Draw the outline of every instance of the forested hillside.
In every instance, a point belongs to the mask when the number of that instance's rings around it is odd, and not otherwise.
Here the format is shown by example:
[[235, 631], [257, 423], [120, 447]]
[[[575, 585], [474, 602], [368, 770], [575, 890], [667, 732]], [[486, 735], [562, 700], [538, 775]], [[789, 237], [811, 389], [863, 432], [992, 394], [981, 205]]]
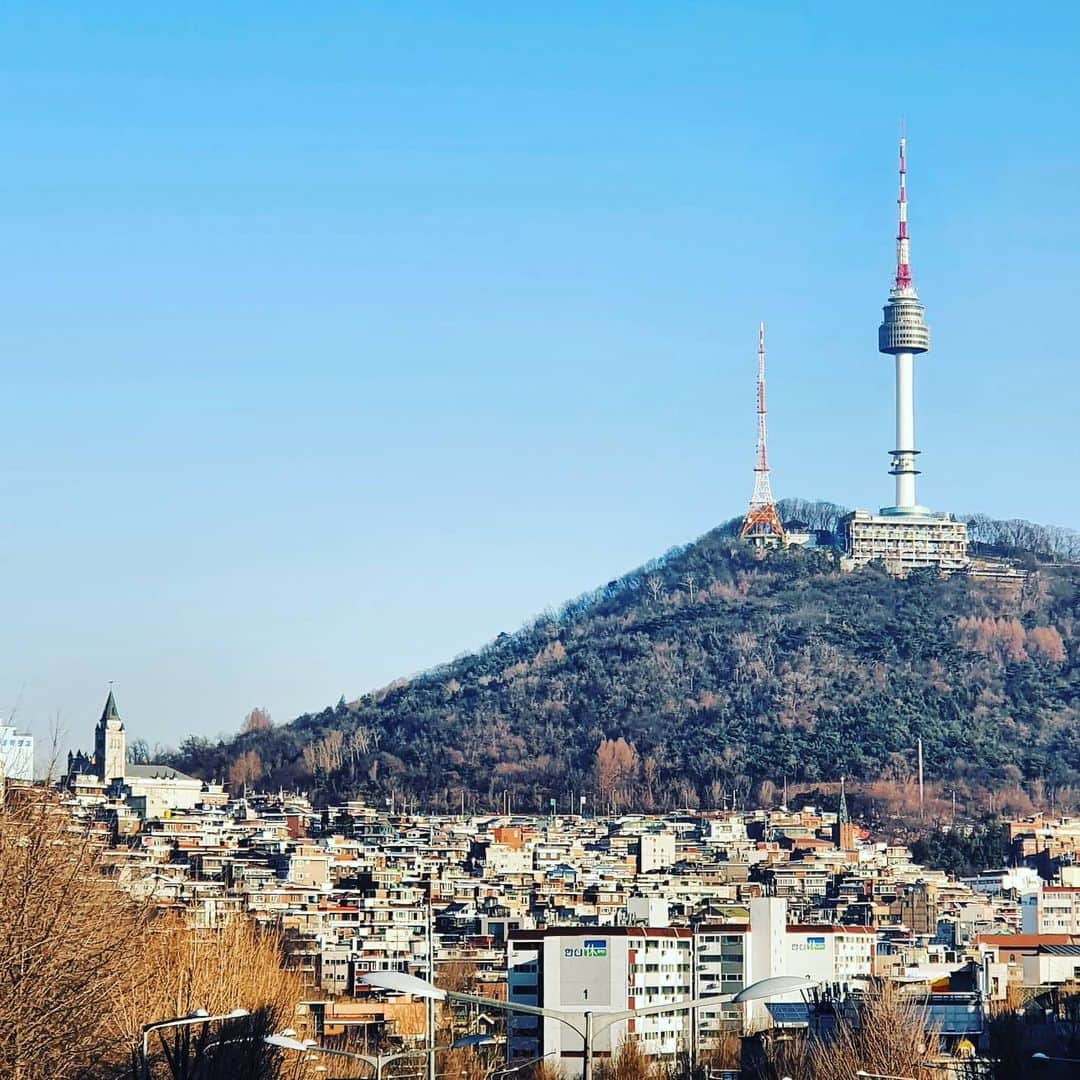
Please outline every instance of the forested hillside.
[[[762, 558], [733, 538], [730, 523], [696, 541], [444, 666], [280, 727], [260, 722], [232, 741], [186, 740], [173, 761], [198, 775], [305, 788], [318, 797], [413, 798], [424, 807], [494, 806], [510, 791], [514, 807], [532, 812], [585, 793], [593, 806], [720, 805], [725, 792], [753, 799], [784, 783], [828, 783], [840, 778], [910, 780], [917, 737], [924, 742], [928, 781], [944, 780], [967, 797], [978, 790], [1051, 793], [1062, 807], [1080, 801], [1080, 567], [1027, 559], [1032, 571], [1021, 585], [919, 574], [900, 582], [873, 567], [841, 575], [831, 550], [772, 552]], [[840, 508], [822, 504], [788, 505], [818, 530], [832, 530]], [[1009, 534], [980, 518], [984, 542], [1009, 546]]]

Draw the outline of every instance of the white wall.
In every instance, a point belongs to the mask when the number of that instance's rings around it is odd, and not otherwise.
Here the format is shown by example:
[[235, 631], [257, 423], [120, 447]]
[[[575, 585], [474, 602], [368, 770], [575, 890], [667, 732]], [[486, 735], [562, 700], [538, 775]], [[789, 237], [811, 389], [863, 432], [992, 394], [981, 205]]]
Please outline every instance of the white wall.
[[639, 872], [647, 873], [668, 868], [674, 863], [676, 851], [675, 838], [671, 833], [644, 833], [640, 836], [639, 845]]
[[34, 741], [32, 736], [18, 733], [14, 727], [0, 724], [0, 772], [5, 778], [32, 782], [34, 769]]

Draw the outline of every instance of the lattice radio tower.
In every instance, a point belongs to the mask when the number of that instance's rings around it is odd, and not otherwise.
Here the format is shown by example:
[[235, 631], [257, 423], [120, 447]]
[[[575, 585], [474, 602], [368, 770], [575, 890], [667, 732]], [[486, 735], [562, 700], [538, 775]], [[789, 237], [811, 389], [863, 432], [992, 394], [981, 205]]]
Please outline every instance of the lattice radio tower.
[[765, 332], [764, 323], [759, 323], [757, 390], [758, 431], [754, 486], [748, 509], [739, 537], [760, 545], [783, 544], [784, 532], [771, 490], [769, 465], [767, 459], [767, 438], [765, 384]]

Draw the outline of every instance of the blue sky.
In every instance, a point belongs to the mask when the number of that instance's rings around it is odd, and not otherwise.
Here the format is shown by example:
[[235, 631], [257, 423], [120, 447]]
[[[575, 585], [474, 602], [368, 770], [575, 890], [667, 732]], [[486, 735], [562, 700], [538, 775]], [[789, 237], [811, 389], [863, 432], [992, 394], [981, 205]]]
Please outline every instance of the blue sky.
[[907, 118], [913, 266], [935, 341], [915, 372], [922, 503], [1080, 527], [1073, 313], [1079, 286], [1078, 16], [1073, 5], [906, 4], [903, 19], [885, 5], [718, 3], [396, 3], [6, 5], [0, 17], [0, 365], [7, 406], [0, 484], [7, 520], [0, 541], [0, 704], [42, 739], [57, 715], [70, 743], [86, 743], [111, 679], [132, 735], [162, 742], [234, 729], [256, 703], [282, 721], [452, 656], [741, 512], [752, 486], [755, 326], [768, 323], [770, 440], [775, 492], [874, 507], [891, 502], [892, 382], [889, 359], [876, 354], [876, 329], [892, 274], [897, 118]]

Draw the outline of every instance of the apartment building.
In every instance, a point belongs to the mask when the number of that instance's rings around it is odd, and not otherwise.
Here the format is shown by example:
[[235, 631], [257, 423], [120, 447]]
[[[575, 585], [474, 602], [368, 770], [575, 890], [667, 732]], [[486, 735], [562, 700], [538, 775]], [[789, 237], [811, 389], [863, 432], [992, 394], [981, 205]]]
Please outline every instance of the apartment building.
[[1080, 934], [1080, 887], [1070, 886], [1044, 886], [1037, 895], [1036, 905], [1037, 923], [1037, 932], [1041, 934]]
[[[692, 934], [688, 928], [565, 927], [547, 930], [512, 932], [507, 947], [508, 1000], [550, 1008], [593, 1012], [597, 1031], [593, 1049], [598, 1057], [610, 1056], [625, 1036], [638, 1038], [648, 1056], [673, 1062], [677, 1053], [689, 1047], [691, 1036], [690, 1017], [686, 1012], [620, 1019], [605, 1025], [604, 1015], [688, 998], [692, 992]], [[556, 1020], [519, 1014], [509, 1015], [508, 1054], [511, 1059], [549, 1056], [569, 1075], [580, 1075], [583, 1065], [583, 1042], [571, 1029]]]
[[[745, 921], [701, 924], [694, 928], [658, 927], [559, 928], [510, 934], [507, 951], [508, 1000], [551, 1008], [594, 1012], [598, 1026], [603, 1027], [603, 1014], [693, 998], [733, 994], [752, 982], [780, 975], [804, 976], [822, 983], [849, 983], [871, 975], [875, 933], [868, 928], [831, 925], [787, 925], [787, 902], [780, 897], [751, 900]], [[646, 1055], [664, 1061], [695, 1045], [705, 1049], [727, 1032], [767, 1023], [768, 1013], [764, 1001], [651, 1016], [622, 1018], [598, 1035], [595, 1051], [603, 1057], [627, 1035], [639, 1040]], [[520, 1014], [509, 1019], [509, 1055], [511, 1059], [553, 1055], [570, 1074], [580, 1073], [581, 1039], [559, 1022]], [[802, 1000], [797, 993], [786, 1000]]]

